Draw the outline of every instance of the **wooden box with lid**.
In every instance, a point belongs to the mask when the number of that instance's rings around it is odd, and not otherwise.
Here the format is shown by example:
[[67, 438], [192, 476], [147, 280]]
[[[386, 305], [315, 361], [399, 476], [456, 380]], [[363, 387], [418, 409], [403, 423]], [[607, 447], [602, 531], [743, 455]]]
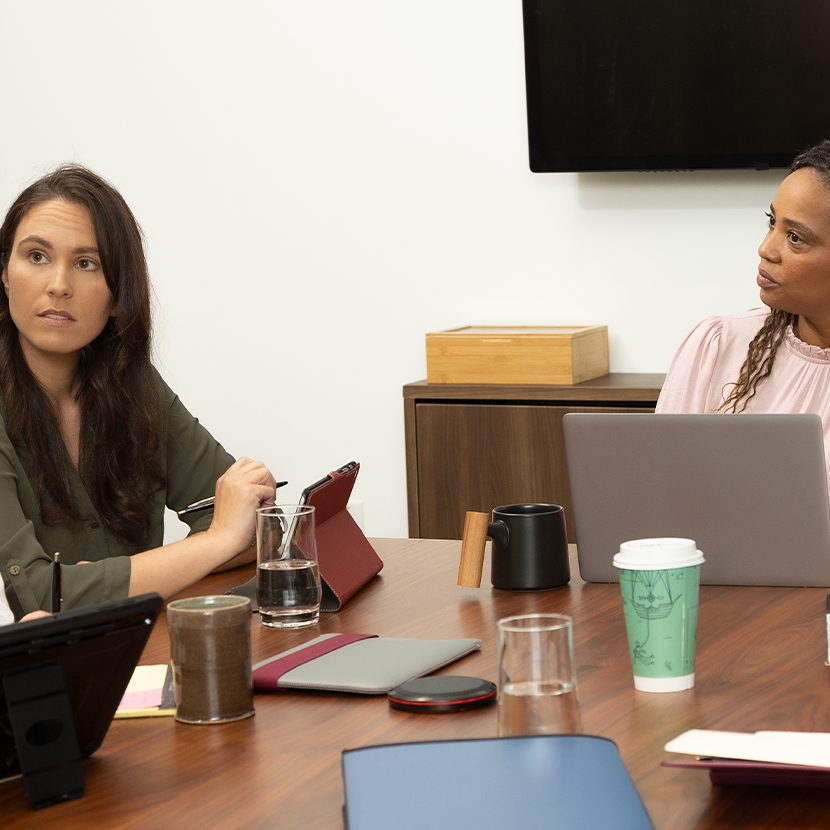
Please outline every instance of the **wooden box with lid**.
[[574, 384], [609, 374], [607, 326], [467, 326], [426, 335], [427, 379], [429, 383], [512, 384]]

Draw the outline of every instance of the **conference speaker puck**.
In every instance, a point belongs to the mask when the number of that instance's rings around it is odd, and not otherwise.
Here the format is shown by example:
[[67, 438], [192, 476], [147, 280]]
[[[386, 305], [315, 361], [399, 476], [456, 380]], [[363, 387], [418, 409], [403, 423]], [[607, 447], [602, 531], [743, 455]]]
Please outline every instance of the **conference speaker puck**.
[[441, 713], [462, 711], [486, 706], [494, 702], [498, 688], [494, 683], [479, 678], [447, 675], [419, 678], [402, 683], [388, 693], [390, 707], [404, 711], [420, 713]]

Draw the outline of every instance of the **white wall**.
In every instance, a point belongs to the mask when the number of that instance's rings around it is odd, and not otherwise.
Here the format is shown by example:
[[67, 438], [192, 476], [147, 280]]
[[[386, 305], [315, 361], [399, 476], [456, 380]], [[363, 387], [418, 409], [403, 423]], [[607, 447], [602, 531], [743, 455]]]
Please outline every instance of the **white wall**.
[[29, 0], [4, 6], [0, 60], [0, 205], [4, 209], [23, 186], [57, 162], [74, 159], [94, 169], [119, 187], [144, 228], [157, 300], [158, 366], [183, 399], [232, 453], [258, 456], [291, 485], [280, 493], [293, 501], [303, 486], [352, 458], [362, 463], [354, 498], [362, 500], [369, 535], [407, 536], [402, 384], [425, 377], [424, 333], [467, 324], [608, 324], [612, 371], [664, 372], [680, 339], [699, 318], [759, 306], [754, 274], [768, 206], [784, 173], [732, 172], [668, 174], [530, 174], [527, 162], [520, 0], [201, 0], [150, 0], [129, 4], [104, 0]]

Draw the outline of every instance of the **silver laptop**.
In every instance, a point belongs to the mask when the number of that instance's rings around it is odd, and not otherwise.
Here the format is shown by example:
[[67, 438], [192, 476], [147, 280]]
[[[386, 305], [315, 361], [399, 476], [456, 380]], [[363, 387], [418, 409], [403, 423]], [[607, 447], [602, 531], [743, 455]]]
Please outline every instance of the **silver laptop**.
[[611, 560], [624, 540], [665, 536], [695, 539], [706, 560], [701, 569], [702, 584], [796, 586], [830, 586], [830, 508], [821, 421], [817, 414], [700, 415], [571, 413], [564, 416], [564, 429], [581, 577], [590, 582], [613, 582], [619, 579]]

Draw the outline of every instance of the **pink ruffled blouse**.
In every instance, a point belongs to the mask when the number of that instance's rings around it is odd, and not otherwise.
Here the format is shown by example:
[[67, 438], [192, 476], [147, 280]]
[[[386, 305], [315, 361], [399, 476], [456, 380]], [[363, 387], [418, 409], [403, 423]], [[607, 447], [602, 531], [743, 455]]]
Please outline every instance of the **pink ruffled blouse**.
[[[770, 309], [765, 307], [740, 314], [708, 318], [698, 325], [684, 340], [673, 360], [656, 407], [657, 413], [713, 413], [717, 411], [738, 378], [751, 341], [766, 319]], [[830, 350], [809, 345], [798, 339], [790, 326], [777, 353], [771, 375], [758, 385], [754, 396], [746, 405], [745, 412], [804, 413], [817, 413], [822, 419], [827, 467], [830, 473]]]

